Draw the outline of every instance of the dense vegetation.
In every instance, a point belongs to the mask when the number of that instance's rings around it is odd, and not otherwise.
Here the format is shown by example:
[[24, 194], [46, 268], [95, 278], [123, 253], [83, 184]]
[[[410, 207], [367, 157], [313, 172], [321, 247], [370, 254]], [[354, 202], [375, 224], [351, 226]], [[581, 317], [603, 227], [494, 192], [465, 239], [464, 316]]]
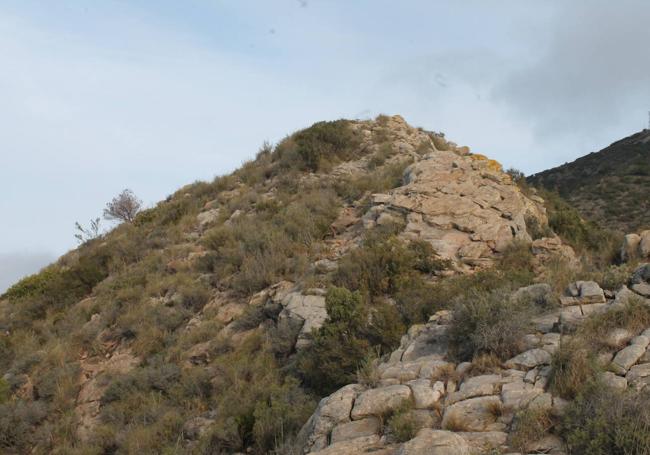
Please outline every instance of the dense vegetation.
[[647, 141], [649, 131], [644, 131], [614, 143], [601, 151], [587, 155], [567, 164], [528, 177], [529, 183], [556, 192], [578, 209], [584, 217], [611, 229], [629, 232], [650, 228], [650, 168], [650, 142]]

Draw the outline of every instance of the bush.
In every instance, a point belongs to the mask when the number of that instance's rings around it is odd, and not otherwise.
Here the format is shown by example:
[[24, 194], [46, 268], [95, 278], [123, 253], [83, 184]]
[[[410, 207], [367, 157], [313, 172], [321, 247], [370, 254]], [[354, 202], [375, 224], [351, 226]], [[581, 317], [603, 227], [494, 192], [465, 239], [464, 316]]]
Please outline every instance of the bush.
[[360, 292], [352, 292], [343, 288], [330, 288], [326, 297], [326, 304], [328, 319], [315, 335], [312, 344], [301, 352], [297, 365], [298, 374], [303, 378], [306, 385], [322, 396], [327, 395], [346, 384], [354, 382], [356, 370], [370, 348], [368, 341], [360, 337], [361, 331], [366, 319], [366, 314]]
[[384, 192], [402, 185], [405, 170], [412, 162], [411, 158], [407, 160], [402, 160], [386, 164], [372, 172], [353, 177], [344, 177], [338, 180], [335, 184], [337, 194], [345, 200], [349, 202], [353, 202], [359, 199], [368, 193], [377, 193]]
[[391, 435], [397, 442], [405, 442], [415, 437], [421, 427], [415, 415], [411, 412], [413, 408], [413, 403], [406, 401], [388, 418], [387, 425]]
[[338, 269], [334, 278], [334, 284], [353, 290], [358, 290], [372, 297], [393, 293], [399, 290], [402, 280], [411, 275], [416, 264], [416, 258], [413, 252], [409, 250], [401, 240], [393, 235], [386, 236], [379, 234], [369, 234], [360, 248], [353, 250], [340, 260]]
[[618, 308], [611, 309], [605, 312], [592, 315], [583, 322], [578, 329], [576, 335], [587, 342], [591, 347], [596, 349], [606, 347], [605, 340], [608, 333], [615, 328], [624, 328], [633, 333], [638, 333], [650, 325], [650, 308], [645, 304], [641, 298], [633, 296], [626, 305]]
[[521, 411], [517, 413], [514, 419], [513, 426], [510, 436], [510, 445], [514, 448], [523, 453], [528, 453], [531, 445], [544, 437], [553, 426], [549, 408], [532, 407]]
[[339, 160], [346, 160], [352, 158], [352, 154], [359, 143], [349, 126], [349, 122], [345, 120], [319, 122], [304, 130], [298, 132], [278, 145], [273, 154], [273, 160], [279, 162], [282, 168], [295, 168], [315, 172], [327, 167]]
[[549, 388], [555, 394], [567, 399], [572, 399], [579, 393], [583, 386], [593, 379], [599, 370], [596, 357], [593, 351], [587, 347], [580, 339], [576, 339], [571, 342], [562, 343], [552, 356], [551, 365], [551, 374], [549, 380]]
[[567, 407], [560, 424], [560, 430], [571, 453], [581, 453], [593, 455], [612, 455], [645, 454], [650, 453], [650, 394], [646, 391], [637, 392], [630, 390], [615, 390], [596, 382], [591, 382], [584, 389]]
[[485, 293], [472, 291], [458, 299], [453, 310], [451, 326], [449, 331], [450, 351], [455, 358], [465, 361], [470, 360], [476, 355], [484, 353], [493, 354], [504, 360], [509, 358], [521, 351], [521, 339], [527, 333], [531, 325], [530, 319], [536, 310], [530, 301], [511, 299], [509, 289], [500, 289]]
[[10, 396], [10, 392], [11, 392], [9, 383], [3, 378], [0, 377], [0, 404], [1, 404], [8, 400]]

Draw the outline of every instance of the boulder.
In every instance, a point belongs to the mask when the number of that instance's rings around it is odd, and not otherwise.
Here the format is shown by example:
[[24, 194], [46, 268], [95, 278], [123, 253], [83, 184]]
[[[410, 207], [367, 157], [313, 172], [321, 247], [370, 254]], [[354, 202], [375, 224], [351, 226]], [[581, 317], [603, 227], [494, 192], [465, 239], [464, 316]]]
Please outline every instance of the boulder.
[[525, 369], [530, 369], [540, 365], [550, 364], [551, 356], [546, 350], [536, 348], [524, 352], [505, 362], [505, 366], [508, 368]]
[[219, 219], [220, 210], [216, 208], [202, 212], [197, 215], [197, 221], [199, 228], [203, 230], [209, 225], [215, 222]]
[[301, 430], [298, 436], [298, 445], [303, 447], [306, 452], [313, 450], [316, 451], [326, 447], [328, 437], [333, 428], [336, 426], [350, 421], [350, 413], [356, 397], [363, 389], [362, 385], [352, 384], [343, 387], [329, 396], [321, 399], [316, 410]]
[[366, 454], [370, 451], [376, 454], [375, 450], [382, 447], [379, 435], [372, 435], [343, 441], [331, 445], [323, 448], [317, 451], [309, 452], [313, 455], [359, 455]]
[[331, 435], [331, 444], [332, 444], [357, 438], [371, 436], [379, 433], [381, 429], [381, 423], [378, 417], [368, 417], [363, 419], [340, 424], [333, 428]]
[[540, 307], [546, 307], [553, 299], [553, 294], [551, 286], [545, 283], [541, 283], [539, 284], [535, 284], [518, 289], [511, 297], [514, 300], [526, 300], [532, 302]]
[[355, 402], [350, 415], [353, 420], [358, 420], [365, 417], [372, 416], [380, 416], [397, 409], [406, 401], [412, 400], [412, 393], [410, 387], [403, 385], [394, 385], [375, 389], [368, 390], [360, 394]]
[[610, 365], [611, 370], [618, 374], [624, 375], [641, 357], [645, 352], [647, 345], [647, 337], [642, 337], [646, 340], [641, 340], [635, 344], [634, 342], [635, 338], [631, 344], [616, 354]]
[[488, 395], [492, 395], [499, 392], [503, 380], [500, 375], [482, 375], [470, 378], [464, 381], [460, 386], [458, 391], [449, 395], [446, 401], [447, 406], [456, 402], [476, 397]]
[[458, 434], [466, 441], [470, 448], [470, 453], [488, 454], [493, 453], [502, 453], [498, 450], [506, 445], [507, 437], [507, 433], [499, 431], [491, 431], [487, 432], [459, 432]]
[[514, 410], [521, 408], [527, 405], [536, 397], [544, 392], [544, 390], [522, 380], [513, 381], [502, 386], [501, 394], [501, 398], [503, 402], [504, 408]]
[[621, 389], [623, 390], [627, 388], [628, 382], [626, 378], [619, 376], [612, 372], [608, 371], [600, 374], [599, 376], [601, 381], [608, 386], [617, 389]]
[[638, 250], [640, 255], [643, 260], [650, 258], [650, 230], [645, 230], [640, 234], [640, 238]]
[[423, 429], [418, 432], [416, 437], [403, 444], [401, 448], [397, 451], [397, 455], [470, 455], [470, 448], [465, 439], [460, 435], [450, 431], [446, 431], [429, 429]]
[[407, 384], [411, 389], [413, 397], [414, 405], [416, 409], [429, 409], [435, 406], [435, 405], [444, 394], [444, 384], [440, 381], [436, 382], [433, 387], [430, 380], [424, 379], [409, 381]]
[[635, 258], [639, 255], [639, 246], [641, 239], [639, 235], [633, 233], [625, 235], [621, 248], [620, 252], [621, 260], [625, 262]]
[[634, 334], [627, 329], [623, 328], [615, 328], [608, 333], [606, 337], [605, 342], [608, 346], [615, 348], [619, 348], [622, 346], [624, 346], [633, 338]]
[[449, 430], [458, 431], [487, 431], [501, 429], [494, 426], [499, 415], [494, 411], [502, 407], [501, 399], [497, 396], [483, 396], [458, 402], [446, 407], [443, 416], [442, 427]]
[[645, 388], [650, 382], [650, 363], [641, 364], [632, 366], [626, 375], [625, 379], [630, 386], [638, 390]]
[[578, 298], [578, 303], [582, 304], [605, 303], [606, 301], [604, 294], [604, 292], [596, 282], [592, 281], [578, 281], [571, 284], [568, 290], [571, 296]]
[[282, 298], [281, 303], [283, 309], [278, 318], [289, 318], [298, 321], [303, 321], [296, 344], [297, 349], [305, 347], [311, 343], [311, 333], [322, 326], [327, 318], [327, 313], [325, 303], [325, 297], [321, 295], [304, 295], [298, 292], [291, 292]]

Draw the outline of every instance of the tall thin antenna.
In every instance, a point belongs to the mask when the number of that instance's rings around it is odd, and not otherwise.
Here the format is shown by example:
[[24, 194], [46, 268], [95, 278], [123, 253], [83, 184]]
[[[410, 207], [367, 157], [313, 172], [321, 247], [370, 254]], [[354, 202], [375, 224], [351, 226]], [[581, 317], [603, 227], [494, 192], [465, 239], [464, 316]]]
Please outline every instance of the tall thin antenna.
[[650, 131], [650, 111], [648, 111], [649, 118], [648, 121], [648, 128]]

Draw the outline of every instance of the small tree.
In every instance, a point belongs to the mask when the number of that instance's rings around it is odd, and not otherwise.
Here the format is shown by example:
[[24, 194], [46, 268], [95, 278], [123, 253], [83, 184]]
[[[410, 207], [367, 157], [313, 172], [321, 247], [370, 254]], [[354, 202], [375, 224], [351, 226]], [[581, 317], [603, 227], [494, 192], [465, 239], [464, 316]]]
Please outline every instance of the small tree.
[[100, 230], [100, 217], [90, 221], [90, 226], [87, 228], [82, 227], [79, 222], [75, 222], [75, 228], [77, 232], [74, 236], [80, 244], [82, 244], [99, 237], [101, 235]]
[[143, 202], [138, 199], [132, 191], [128, 189], [124, 189], [119, 195], [115, 197], [108, 203], [107, 203], [103, 213], [105, 219], [110, 220], [117, 220], [125, 222], [132, 222], [139, 211]]

